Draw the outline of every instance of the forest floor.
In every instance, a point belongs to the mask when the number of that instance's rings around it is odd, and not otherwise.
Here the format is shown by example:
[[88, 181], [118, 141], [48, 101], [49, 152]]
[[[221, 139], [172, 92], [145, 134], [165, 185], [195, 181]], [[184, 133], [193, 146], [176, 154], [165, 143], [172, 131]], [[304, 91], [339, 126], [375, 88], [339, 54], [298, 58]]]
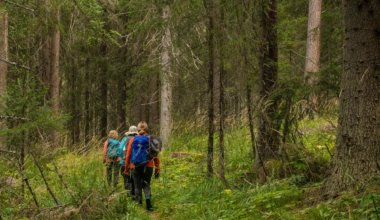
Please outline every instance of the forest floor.
[[[271, 177], [266, 185], [257, 184], [252, 169], [252, 161], [249, 133], [245, 128], [234, 127], [227, 131], [226, 140], [226, 176], [231, 188], [226, 188], [217, 177], [206, 179], [206, 156], [207, 136], [201, 133], [191, 132], [198, 129], [189, 129], [188, 132], [175, 133], [171, 146], [161, 154], [162, 173], [160, 178], [152, 180], [153, 203], [155, 211], [150, 213], [130, 199], [122, 188], [121, 182], [116, 190], [109, 188], [105, 182], [105, 168], [101, 160], [101, 144], [85, 153], [76, 153], [63, 150], [55, 160], [68, 188], [66, 189], [48, 160], [44, 166], [46, 177], [61, 206], [57, 207], [32, 163], [28, 160], [25, 175], [28, 176], [41, 208], [36, 208], [30, 195], [26, 190], [25, 198], [18, 196], [19, 183], [0, 187], [0, 213], [3, 219], [24, 219], [34, 217], [41, 219], [188, 219], [379, 219], [378, 204], [380, 205], [380, 191], [377, 182], [359, 192], [348, 192], [333, 200], [321, 201], [319, 188], [323, 182], [334, 142], [334, 120], [321, 119], [300, 123], [299, 129], [303, 136], [301, 143], [284, 147], [291, 161], [271, 161], [267, 164], [271, 169]], [[16, 174], [7, 168], [9, 162], [0, 159], [1, 178], [13, 176], [17, 178]], [[217, 160], [214, 164], [217, 171]]]

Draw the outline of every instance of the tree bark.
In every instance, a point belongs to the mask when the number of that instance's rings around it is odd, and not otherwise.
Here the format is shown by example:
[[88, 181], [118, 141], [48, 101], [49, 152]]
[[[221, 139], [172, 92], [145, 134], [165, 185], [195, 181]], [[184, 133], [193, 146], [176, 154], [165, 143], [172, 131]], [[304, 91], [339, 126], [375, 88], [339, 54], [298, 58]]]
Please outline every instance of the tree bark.
[[[5, 107], [5, 101], [2, 99], [6, 92], [7, 82], [7, 78], [8, 64], [4, 61], [8, 61], [8, 15], [3, 4], [4, 3], [0, 3], [0, 111], [3, 111]], [[3, 146], [5, 142], [5, 138], [0, 138], [0, 147], [4, 147]], [[6, 126], [4, 122], [0, 122], [0, 129], [4, 128]]]
[[[59, 27], [60, 19], [60, 12], [59, 8], [54, 8], [51, 2], [46, 0], [41, 2], [45, 23], [45, 27], [47, 31], [42, 37], [43, 41], [43, 44], [41, 52], [40, 69], [41, 67], [41, 78], [45, 85], [48, 89], [48, 92], [46, 96], [46, 100], [51, 107], [54, 112], [59, 112], [60, 106], [60, 84], [59, 67], [60, 45], [60, 31]], [[53, 131], [51, 134], [51, 139], [53, 146], [57, 145], [58, 135], [57, 131]]]
[[361, 188], [373, 178], [379, 174], [380, 147], [380, 65], [380, 13], [380, 1], [376, 0], [345, 0], [343, 5], [345, 30], [344, 51], [344, 72], [341, 81], [340, 112], [335, 152], [332, 164], [331, 174], [323, 188], [324, 195], [329, 197], [337, 195], [340, 191]]
[[161, 77], [160, 75], [161, 83], [161, 100], [160, 123], [160, 134], [164, 147], [167, 147], [168, 141], [170, 136], [172, 123], [171, 111], [172, 103], [172, 84], [171, 80], [172, 76], [172, 69], [171, 48], [172, 44], [171, 39], [171, 35], [169, 21], [171, 17], [171, 11], [170, 7], [167, 3], [163, 9], [163, 19], [165, 23], [165, 27], [164, 34], [162, 38], [161, 66]]
[[125, 131], [127, 128], [126, 119], [126, 115], [125, 102], [127, 98], [126, 89], [126, 73], [121, 73], [120, 76], [120, 78], [117, 83], [118, 90], [117, 91], [118, 100], [117, 101], [117, 109], [118, 127], [121, 131]]
[[79, 142], [80, 134], [80, 112], [78, 106], [79, 108], [80, 97], [77, 95], [81, 93], [78, 90], [78, 76], [78, 70], [77, 72], [78, 67], [77, 63], [75, 59], [71, 59], [71, 69], [69, 75], [70, 93], [69, 91], [70, 97], [69, 102], [71, 119], [70, 120], [70, 127], [71, 145], [73, 145]]
[[90, 140], [90, 135], [91, 137], [90, 130], [91, 121], [92, 117], [90, 107], [90, 94], [92, 82], [90, 79], [90, 72], [89, 74], [90, 68], [89, 64], [89, 60], [87, 57], [86, 61], [85, 70], [85, 82], [84, 103], [84, 138], [86, 145]]
[[215, 31], [214, 4], [213, 0], [204, 0], [204, 4], [208, 18], [208, 22], [207, 31], [208, 37], [207, 41], [208, 45], [208, 95], [209, 99], [208, 108], [208, 137], [207, 160], [207, 176], [210, 177], [213, 175], [213, 167], [214, 145], [214, 135], [215, 129], [214, 118], [214, 79], [216, 67], [216, 61], [215, 63], [216, 58], [215, 53], [216, 55], [216, 51], [215, 43], [216, 45]]
[[54, 13], [54, 18], [55, 20], [53, 29], [51, 35], [52, 33], [51, 42], [50, 63], [51, 64], [50, 68], [50, 84], [49, 88], [50, 98], [52, 102], [52, 107], [54, 111], [58, 112], [60, 108], [60, 98], [59, 100], [60, 92], [60, 82], [59, 67], [60, 45], [60, 32], [59, 28], [60, 16], [60, 12], [58, 8]]
[[218, 84], [219, 92], [218, 108], [219, 116], [219, 172], [219, 176], [224, 185], [229, 188], [229, 185], [225, 177], [225, 149], [224, 132], [225, 122], [224, 124], [225, 116], [225, 107], [224, 90], [225, 78], [226, 72], [225, 74], [224, 57], [224, 37], [226, 33], [224, 31], [224, 14], [223, 1], [220, 1], [219, 5], [219, 19], [217, 27], [218, 35], [217, 33], [218, 39], [219, 63], [219, 86]]
[[108, 104], [108, 65], [106, 59], [108, 48], [107, 49], [107, 45], [104, 41], [100, 46], [100, 53], [101, 53], [103, 57], [103, 61], [100, 68], [101, 69], [100, 76], [100, 100], [99, 112], [100, 122], [99, 126], [100, 132], [101, 137], [106, 137], [107, 135], [107, 131], [108, 121], [107, 116], [108, 118], [108, 110], [107, 112]]
[[149, 123], [152, 130], [156, 133], [157, 133], [157, 129], [159, 124], [159, 107], [158, 103], [159, 95], [159, 75], [155, 74], [156, 75], [152, 76], [149, 86], [150, 90], [150, 94], [151, 94], [149, 102], [150, 104], [149, 119]]
[[316, 75], [320, 70], [320, 34], [321, 20], [322, 0], [309, 0], [308, 28], [307, 33], [306, 57], [305, 64], [305, 74], [304, 76], [307, 83], [312, 85], [318, 82], [318, 76]]
[[265, 161], [271, 159], [278, 158], [279, 142], [279, 138], [277, 126], [275, 124], [275, 117], [277, 106], [276, 102], [271, 96], [276, 88], [277, 78], [277, 70], [278, 54], [276, 22], [277, 22], [277, 0], [269, 0], [267, 8], [265, 5], [262, 14], [262, 31], [263, 37], [261, 46], [260, 67], [260, 98], [261, 108], [259, 115], [259, 122], [257, 146], [255, 163], [260, 181], [265, 183], [267, 174], [265, 167]]
[[4, 95], [6, 90], [7, 82], [7, 71], [8, 65], [4, 60], [8, 61], [8, 15], [4, 8], [3, 7], [1, 2], [0, 4], [0, 55], [0, 97]]

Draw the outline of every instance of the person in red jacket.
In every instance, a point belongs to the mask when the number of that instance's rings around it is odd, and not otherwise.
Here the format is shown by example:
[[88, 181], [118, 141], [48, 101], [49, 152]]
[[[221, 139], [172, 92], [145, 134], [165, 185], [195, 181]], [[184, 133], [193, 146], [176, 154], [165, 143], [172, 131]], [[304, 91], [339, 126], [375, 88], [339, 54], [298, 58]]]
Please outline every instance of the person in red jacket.
[[136, 150], [139, 144], [141, 145], [147, 142], [141, 142], [142, 144], [138, 143], [138, 139], [145, 139], [138, 136], [146, 136], [149, 138], [148, 133], [148, 127], [147, 123], [142, 121], [138, 125], [138, 135], [133, 138], [129, 141], [126, 155], [125, 160], [125, 173], [131, 172], [135, 186], [135, 197], [138, 203], [142, 205], [142, 191], [144, 191], [146, 203], [147, 210], [152, 211], [153, 209], [151, 199], [151, 189], [150, 184], [151, 178], [154, 172], [155, 178], [159, 178], [160, 172], [160, 163], [158, 157], [149, 158], [145, 162], [136, 164], [132, 160], [136, 160], [137, 154], [140, 154], [139, 150]]

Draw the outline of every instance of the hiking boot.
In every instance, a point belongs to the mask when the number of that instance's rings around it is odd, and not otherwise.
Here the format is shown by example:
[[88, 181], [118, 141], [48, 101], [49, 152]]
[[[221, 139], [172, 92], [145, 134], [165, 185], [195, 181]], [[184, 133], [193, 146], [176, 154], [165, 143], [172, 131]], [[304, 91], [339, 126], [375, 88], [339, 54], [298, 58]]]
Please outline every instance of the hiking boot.
[[152, 202], [151, 204], [151, 199], [146, 199], [146, 209], [149, 211], [153, 211]]

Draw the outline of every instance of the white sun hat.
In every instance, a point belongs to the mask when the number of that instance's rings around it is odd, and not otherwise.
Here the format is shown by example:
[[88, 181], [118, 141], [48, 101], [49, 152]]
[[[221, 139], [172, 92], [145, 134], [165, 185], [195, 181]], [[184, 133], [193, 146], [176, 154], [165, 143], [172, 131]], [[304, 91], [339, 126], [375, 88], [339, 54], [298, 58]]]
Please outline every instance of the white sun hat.
[[131, 126], [130, 125], [129, 130], [124, 134], [128, 136], [131, 135], [135, 134], [136, 136], [138, 133], [138, 131], [136, 126]]

